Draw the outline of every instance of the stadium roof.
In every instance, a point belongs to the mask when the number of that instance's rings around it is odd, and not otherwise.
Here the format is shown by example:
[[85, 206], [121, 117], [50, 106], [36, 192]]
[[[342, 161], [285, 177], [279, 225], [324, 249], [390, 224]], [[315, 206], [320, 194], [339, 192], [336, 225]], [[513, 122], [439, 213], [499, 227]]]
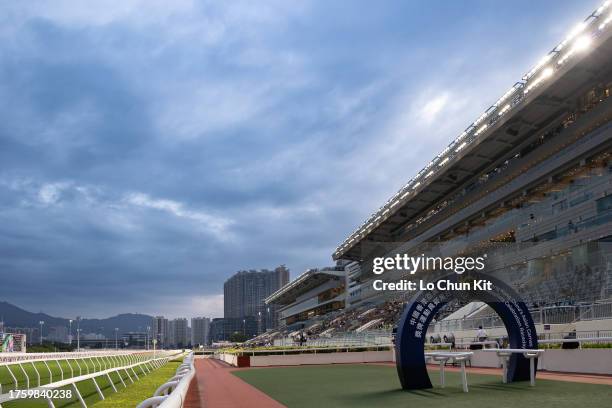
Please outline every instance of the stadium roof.
[[263, 300], [267, 304], [274, 303], [283, 305], [294, 302], [298, 296], [332, 279], [344, 276], [344, 270], [336, 270], [329, 268], [331, 269], [309, 269], [303, 273], [294, 280], [290, 282]]
[[[573, 69], [589, 55], [596, 60], [589, 63], [593, 66], [601, 66], [602, 58], [612, 54], [611, 45], [605, 42], [611, 37], [612, 17], [610, 1], [606, 2], [574, 28], [563, 41], [556, 46], [441, 152], [436, 156], [377, 211], [351, 234], [333, 253], [333, 260], [344, 259], [361, 260], [360, 246], [363, 240], [382, 241], [392, 241], [403, 225], [416, 218], [435, 203], [458, 188], [520, 142], [546, 118], [558, 111], [565, 103], [566, 97], [578, 87], [573, 84], [582, 82], [593, 74], [586, 69]], [[593, 50], [599, 48], [600, 60], [595, 59]]]

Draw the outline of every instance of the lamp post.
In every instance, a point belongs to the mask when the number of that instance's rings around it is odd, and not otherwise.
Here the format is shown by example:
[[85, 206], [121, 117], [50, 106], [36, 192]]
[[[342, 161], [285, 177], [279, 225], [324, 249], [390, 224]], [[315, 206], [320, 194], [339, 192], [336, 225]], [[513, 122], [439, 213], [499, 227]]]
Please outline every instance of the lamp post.
[[41, 320], [40, 322], [39, 320], [40, 330], [40, 345], [42, 345], [43, 341], [43, 326], [45, 322]]
[[80, 324], [80, 320], [81, 320], [80, 316], [78, 316], [76, 317], [77, 325], [77, 352], [80, 352], [80, 331], [81, 333]]
[[72, 328], [71, 330], [73, 320], [71, 319], [69, 319], [69, 336], [68, 336], [70, 347], [72, 346]]
[[113, 329], [115, 330], [115, 349], [118, 350], [118, 328]]
[[262, 326], [261, 315], [261, 311], [258, 311], [258, 334], [261, 334], [262, 332]]
[[146, 350], [150, 349], [149, 348], [149, 339], [150, 331], [151, 327], [149, 326], [147, 326], [146, 344]]

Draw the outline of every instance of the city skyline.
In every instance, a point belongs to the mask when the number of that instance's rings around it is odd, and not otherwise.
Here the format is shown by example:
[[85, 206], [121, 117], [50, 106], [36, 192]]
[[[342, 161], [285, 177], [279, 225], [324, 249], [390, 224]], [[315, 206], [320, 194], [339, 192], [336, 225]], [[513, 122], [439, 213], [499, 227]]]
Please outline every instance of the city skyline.
[[[419, 10], [412, 4], [389, 3], [384, 7], [339, 3], [333, 6], [306, 2], [287, 8], [281, 3], [252, 8], [247, 4], [197, 6], [188, 2], [146, 6], [135, 0], [117, 8], [85, 6], [67, 2], [33, 8], [21, 3], [3, 4], [2, 59], [2, 97], [13, 102], [3, 111], [0, 132], [0, 244], [7, 292], [3, 299], [31, 310], [44, 310], [51, 315], [104, 317], [129, 312], [175, 316], [223, 316], [222, 284], [235, 271], [284, 264], [296, 275], [310, 267], [329, 265], [332, 251], [345, 237], [497, 97], [555, 44], [595, 2], [551, 2], [498, 4], [475, 0], [469, 7], [437, 3]], [[50, 305], [48, 292], [62, 294]], [[328, 19], [328, 15], [342, 15], [344, 23]], [[435, 55], [445, 56], [442, 65]]]

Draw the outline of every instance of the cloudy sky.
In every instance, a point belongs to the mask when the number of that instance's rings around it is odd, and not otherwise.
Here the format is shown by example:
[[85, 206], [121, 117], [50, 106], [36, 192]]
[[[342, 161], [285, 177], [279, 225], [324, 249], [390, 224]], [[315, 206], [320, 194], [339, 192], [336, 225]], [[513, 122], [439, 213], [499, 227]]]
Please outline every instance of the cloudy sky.
[[1, 2], [0, 15], [0, 298], [30, 310], [65, 316], [103, 317], [122, 312], [193, 316], [222, 316], [222, 282], [236, 270], [288, 265], [294, 277], [308, 267], [330, 265], [335, 246], [494, 101], [599, 4], [593, 1], [303, 1], [187, 1], [122, 0], [94, 1]]

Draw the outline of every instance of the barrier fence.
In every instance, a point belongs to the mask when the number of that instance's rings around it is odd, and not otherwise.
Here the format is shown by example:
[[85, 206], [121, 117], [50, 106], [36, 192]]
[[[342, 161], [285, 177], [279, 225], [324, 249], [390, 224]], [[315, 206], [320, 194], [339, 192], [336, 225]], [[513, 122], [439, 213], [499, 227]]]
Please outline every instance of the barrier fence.
[[59, 359], [79, 357], [97, 357], [115, 355], [139, 355], [154, 354], [154, 351], [138, 350], [91, 350], [93, 351], [70, 352], [42, 353], [30, 353], [12, 352], [0, 353], [0, 363], [20, 361], [40, 360], [51, 359]]
[[183, 362], [177, 369], [175, 375], [157, 389], [152, 397], [145, 400], [138, 405], [137, 408], [182, 408], [185, 401], [189, 386], [195, 374], [194, 359], [194, 355], [192, 351], [185, 358]]
[[[138, 373], [145, 375], [164, 364], [179, 352], [161, 352], [157, 358], [150, 353], [135, 353], [101, 354], [87, 356], [58, 358], [37, 359], [4, 363], [0, 363], [0, 370], [6, 370], [12, 380], [11, 384], [4, 384], [4, 391], [0, 388], [0, 407], [7, 402], [27, 398], [41, 398], [46, 399], [49, 407], [54, 408], [53, 399], [59, 396], [74, 395], [78, 400], [82, 408], [88, 408], [76, 384], [85, 381], [91, 381], [100, 399], [105, 398], [96, 379], [103, 378], [108, 381], [113, 391], [117, 391], [115, 384], [120, 383], [127, 388], [126, 379], [133, 383], [140, 377]], [[63, 389], [61, 394], [54, 390]]]

